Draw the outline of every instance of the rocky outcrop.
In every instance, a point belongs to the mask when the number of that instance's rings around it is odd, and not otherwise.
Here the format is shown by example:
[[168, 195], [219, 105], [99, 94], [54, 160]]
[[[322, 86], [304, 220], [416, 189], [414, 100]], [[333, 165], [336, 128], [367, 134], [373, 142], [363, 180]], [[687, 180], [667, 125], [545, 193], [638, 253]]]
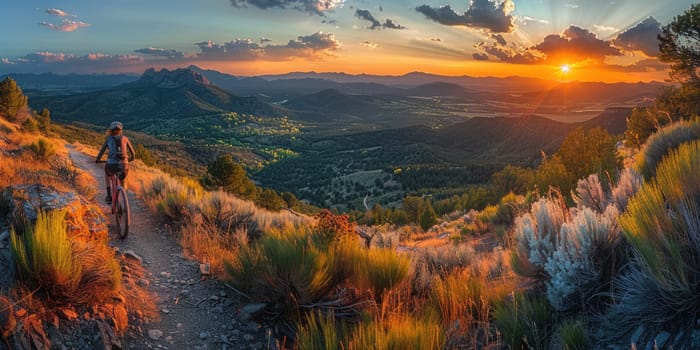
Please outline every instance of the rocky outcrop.
[[22, 228], [26, 222], [33, 222], [37, 219], [37, 211], [66, 210], [66, 221], [69, 237], [79, 236], [86, 239], [106, 239], [108, 232], [107, 222], [100, 210], [82, 197], [72, 192], [63, 192], [52, 187], [38, 184], [10, 186], [4, 189], [0, 195], [0, 213], [4, 212], [8, 221], [16, 228]]
[[157, 71], [153, 68], [146, 70], [140, 79], [140, 82], [145, 83], [149, 83], [161, 88], [174, 88], [198, 84], [207, 85], [212, 85], [204, 76], [197, 72], [190, 69], [183, 68], [170, 71], [171, 70], [164, 69]]

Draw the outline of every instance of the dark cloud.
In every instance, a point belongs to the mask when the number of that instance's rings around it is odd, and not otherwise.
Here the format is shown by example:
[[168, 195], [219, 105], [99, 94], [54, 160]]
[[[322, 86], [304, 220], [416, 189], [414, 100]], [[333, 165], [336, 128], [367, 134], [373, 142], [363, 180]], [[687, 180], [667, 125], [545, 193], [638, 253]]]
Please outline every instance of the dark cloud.
[[285, 45], [261, 45], [249, 39], [237, 39], [222, 44], [218, 44], [211, 41], [196, 43], [201, 51], [197, 56], [198, 59], [211, 60], [232, 60], [237, 61], [265, 59], [266, 60], [286, 60], [298, 57], [314, 59], [330, 55], [335, 51], [340, 48], [341, 44], [332, 33], [318, 32], [310, 35], [297, 37], [297, 40], [291, 40]]
[[384, 27], [382, 28], [394, 29], [401, 30], [407, 28], [405, 27], [393, 22], [391, 19], [386, 19], [385, 23], [381, 25]]
[[489, 58], [488, 54], [482, 53], [473, 53], [473, 56], [474, 60], [485, 61], [489, 60]]
[[601, 40], [593, 33], [586, 29], [575, 26], [570, 26], [561, 34], [552, 34], [545, 37], [542, 42], [532, 47], [545, 55], [547, 61], [575, 62], [586, 60], [592, 60], [602, 62], [606, 56], [618, 56], [622, 55], [621, 51], [612, 45], [610, 41]]
[[170, 49], [155, 48], [151, 47], [152, 48], [145, 48], [134, 50], [134, 52], [152, 56], [169, 58], [170, 59], [181, 59], [185, 57], [184, 53], [176, 50]]
[[497, 42], [498, 45], [505, 46], [507, 45], [507, 43], [505, 39], [502, 34], [492, 34], [489, 36]]
[[263, 47], [249, 39], [242, 39], [236, 38], [234, 40], [220, 44], [210, 41], [195, 43], [201, 51], [198, 57], [210, 60], [254, 60], [260, 58], [264, 53]]
[[382, 24], [373, 16], [369, 10], [363, 9], [357, 9], [355, 13], [355, 16], [360, 19], [368, 21], [371, 23], [367, 28], [370, 29], [374, 29], [382, 26]]
[[517, 64], [534, 64], [542, 62], [543, 58], [537, 55], [530, 50], [527, 49], [519, 51], [511, 47], [494, 45], [489, 46], [487, 45], [481, 45], [480, 49], [486, 53], [495, 57], [502, 62]]
[[647, 58], [649, 59], [642, 60], [632, 65], [626, 66], [615, 66], [620, 70], [628, 72], [655, 72], [664, 70], [668, 68], [668, 64], [662, 62], [655, 58]]
[[654, 17], [648, 17], [643, 21], [621, 33], [613, 41], [616, 46], [624, 50], [638, 50], [643, 52], [647, 55], [653, 57], [658, 56], [659, 52], [659, 43], [657, 39], [657, 35], [661, 34], [661, 25]]
[[429, 40], [436, 42], [441, 42], [441, 39], [436, 37], [434, 38], [429, 38]]
[[39, 24], [55, 31], [68, 32], [72, 32], [80, 28], [89, 27], [91, 24], [80, 21], [75, 21], [67, 19], [63, 19], [60, 24], [56, 24], [47, 22], [40, 22]]
[[378, 28], [391, 29], [399, 29], [397, 30], [405, 29], [405, 27], [399, 24], [394, 22], [390, 19], [386, 19], [383, 24], [378, 20], [372, 14], [369, 10], [363, 9], [357, 9], [355, 13], [356, 17], [367, 21], [371, 24], [366, 28], [374, 30]]
[[331, 11], [343, 4], [343, 0], [229, 0], [234, 7], [245, 7], [249, 5], [262, 9], [276, 8], [287, 9], [292, 9], [317, 15], [324, 16], [324, 12]]
[[499, 3], [489, 0], [473, 0], [466, 12], [462, 14], [458, 14], [448, 5], [437, 8], [426, 5], [418, 6], [415, 10], [430, 19], [441, 24], [451, 26], [465, 26], [475, 28], [483, 28], [495, 33], [512, 32], [514, 29], [514, 18], [511, 14], [514, 8], [514, 4], [512, 0], [504, 0]]

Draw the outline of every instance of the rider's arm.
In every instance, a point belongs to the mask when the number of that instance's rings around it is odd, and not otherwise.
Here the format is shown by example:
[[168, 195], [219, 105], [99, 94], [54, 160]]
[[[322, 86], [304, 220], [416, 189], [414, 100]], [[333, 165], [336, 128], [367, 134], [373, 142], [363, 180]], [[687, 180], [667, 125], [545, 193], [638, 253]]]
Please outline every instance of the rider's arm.
[[99, 162], [100, 159], [104, 153], [107, 147], [107, 141], [106, 139], [96, 158], [95, 162]]
[[131, 157], [129, 157], [129, 161], [133, 161], [135, 158], [136, 153], [133, 146], [130, 141], [131, 140], [127, 140], [127, 144], [128, 150], [131, 154]]

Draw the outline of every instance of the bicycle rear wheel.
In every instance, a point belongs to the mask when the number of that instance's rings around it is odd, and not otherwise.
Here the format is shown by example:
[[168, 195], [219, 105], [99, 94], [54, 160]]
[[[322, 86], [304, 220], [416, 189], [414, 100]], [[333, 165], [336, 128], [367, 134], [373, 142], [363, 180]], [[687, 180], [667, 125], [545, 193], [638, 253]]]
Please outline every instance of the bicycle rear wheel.
[[129, 232], [130, 216], [130, 211], [126, 193], [123, 188], [119, 187], [117, 190], [116, 198], [113, 200], [116, 200], [116, 210], [115, 214], [116, 218], [116, 226], [118, 235], [122, 238], [126, 238]]

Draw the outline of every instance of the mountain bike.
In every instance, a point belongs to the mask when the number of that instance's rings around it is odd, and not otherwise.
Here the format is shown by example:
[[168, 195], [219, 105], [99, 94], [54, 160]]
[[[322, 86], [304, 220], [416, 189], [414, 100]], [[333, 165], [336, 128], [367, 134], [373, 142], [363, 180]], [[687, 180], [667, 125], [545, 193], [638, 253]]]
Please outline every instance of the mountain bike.
[[[130, 210], [126, 190], [122, 185], [121, 180], [124, 176], [123, 172], [121, 170], [109, 177], [110, 183], [110, 191], [112, 200], [111, 207], [111, 213], [115, 215], [116, 226], [115, 224], [116, 231], [120, 238], [126, 238], [129, 232], [130, 218]], [[100, 161], [97, 163], [106, 163], [106, 161]]]

